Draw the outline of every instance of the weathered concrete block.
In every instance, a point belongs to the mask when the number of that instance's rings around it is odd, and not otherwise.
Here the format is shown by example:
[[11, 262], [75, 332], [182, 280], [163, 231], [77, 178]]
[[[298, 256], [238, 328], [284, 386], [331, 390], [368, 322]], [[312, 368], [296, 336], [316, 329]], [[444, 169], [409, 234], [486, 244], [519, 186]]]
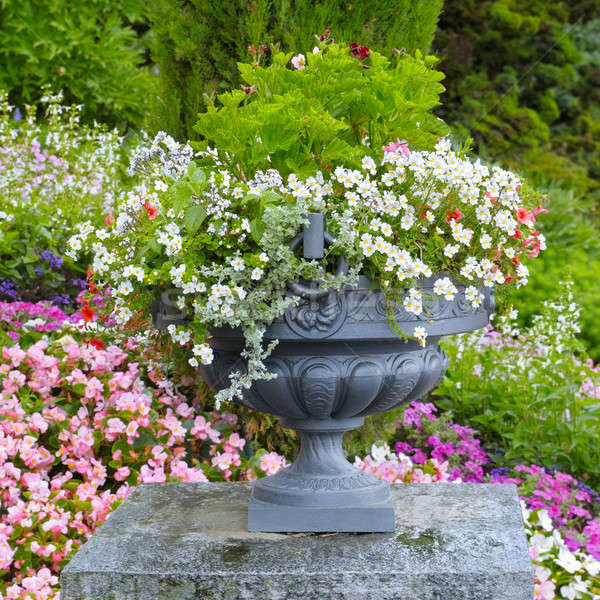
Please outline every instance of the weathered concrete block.
[[528, 554], [519, 504], [514, 486], [485, 484], [416, 484], [392, 486], [396, 518], [396, 531], [392, 534], [284, 534], [247, 532], [247, 511], [251, 485], [242, 483], [165, 483], [140, 485], [80, 550], [61, 575], [62, 600], [323, 600], [328, 599], [377, 600], [530, 600], [533, 596], [533, 570]]

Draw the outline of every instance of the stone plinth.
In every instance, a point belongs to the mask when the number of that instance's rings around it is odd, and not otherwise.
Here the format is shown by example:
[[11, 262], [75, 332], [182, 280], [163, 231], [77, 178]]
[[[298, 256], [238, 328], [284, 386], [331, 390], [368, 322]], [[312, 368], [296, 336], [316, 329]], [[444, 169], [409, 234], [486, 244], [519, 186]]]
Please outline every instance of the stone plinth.
[[528, 551], [515, 486], [485, 484], [416, 484], [392, 486], [397, 528], [393, 534], [298, 534], [248, 533], [247, 518], [250, 483], [167, 483], [141, 485], [80, 550], [61, 575], [62, 600], [315, 600], [336, 599], [373, 600], [530, 600], [533, 596], [533, 571]]

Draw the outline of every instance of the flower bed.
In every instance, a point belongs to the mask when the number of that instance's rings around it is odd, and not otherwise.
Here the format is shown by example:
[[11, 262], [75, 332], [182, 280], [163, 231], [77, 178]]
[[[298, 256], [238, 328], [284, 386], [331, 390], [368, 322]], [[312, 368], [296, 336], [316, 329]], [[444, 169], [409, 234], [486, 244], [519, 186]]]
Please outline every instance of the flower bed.
[[121, 348], [111, 344], [104, 348], [76, 342], [69, 332], [76, 336], [78, 316], [70, 317], [58, 308], [47, 304], [0, 304], [0, 319], [7, 342], [0, 348], [0, 476], [3, 508], [0, 514], [0, 570], [3, 576], [0, 591], [3, 598], [58, 598], [57, 575], [77, 549], [138, 482], [231, 480], [252, 479], [274, 473], [286, 465], [285, 459], [274, 452], [252, 449], [239, 434], [236, 414], [202, 412], [193, 407], [171, 382], [154, 369], [146, 375], [140, 365], [148, 359], [131, 339]]
[[[0, 269], [0, 300], [26, 300], [51, 299], [55, 302], [67, 306], [82, 288], [81, 273], [86, 271], [64, 256], [65, 243], [74, 224], [88, 219], [98, 223], [127, 186], [122, 165], [122, 139], [115, 130], [110, 131], [103, 125], [88, 126], [79, 124], [82, 107], [62, 105], [62, 94], [53, 94], [45, 88], [39, 106], [32, 106], [17, 119], [4, 90], [0, 90]], [[37, 113], [44, 113], [39, 119]]]
[[600, 394], [600, 367], [593, 365], [580, 340], [579, 309], [567, 284], [559, 298], [546, 302], [542, 312], [526, 330], [516, 327], [516, 310], [497, 318], [496, 327], [454, 338], [443, 343], [451, 364], [446, 378], [436, 392], [444, 397], [437, 402], [441, 408], [452, 410], [461, 421], [474, 423], [486, 444], [503, 451], [502, 464], [535, 463], [568, 472], [597, 488], [600, 484], [600, 422], [597, 411]]

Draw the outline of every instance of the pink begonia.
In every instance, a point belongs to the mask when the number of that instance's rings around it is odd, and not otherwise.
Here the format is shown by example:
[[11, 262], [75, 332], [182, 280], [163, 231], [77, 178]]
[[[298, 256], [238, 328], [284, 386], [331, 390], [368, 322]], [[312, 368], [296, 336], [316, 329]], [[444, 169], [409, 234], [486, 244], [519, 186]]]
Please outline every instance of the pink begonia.
[[125, 424], [118, 418], [111, 418], [107, 420], [107, 434], [112, 435], [118, 436], [119, 434], [125, 432], [126, 428]]
[[190, 432], [194, 436], [203, 440], [208, 437], [208, 432], [211, 428], [211, 423], [206, 420], [204, 416], [197, 416], [194, 421], [194, 425]]
[[116, 481], [123, 481], [129, 476], [130, 472], [130, 471], [129, 467], [125, 466], [120, 466], [116, 471], [113, 476]]
[[131, 421], [127, 426], [125, 430], [126, 435], [129, 437], [139, 437], [139, 435], [137, 432], [139, 426], [137, 422], [135, 421]]
[[241, 449], [245, 447], [246, 441], [245, 439], [240, 437], [238, 433], [234, 432], [229, 437], [225, 442], [225, 450], [230, 451], [236, 451], [236, 449]]
[[15, 549], [11, 548], [7, 541], [6, 536], [0, 536], [0, 570], [8, 569], [12, 561], [13, 556], [15, 552]]
[[175, 411], [177, 415], [186, 419], [190, 418], [194, 413], [195, 412], [193, 408], [189, 406], [188, 405], [187, 403], [183, 402], [177, 406], [176, 411]]
[[268, 475], [274, 474], [278, 472], [283, 468], [287, 466], [285, 458], [275, 452], [270, 452], [262, 455], [260, 461], [260, 469]]
[[166, 476], [162, 466], [155, 469], [151, 469], [148, 465], [143, 465], [140, 470], [140, 478], [141, 482], [145, 483], [152, 482], [162, 482], [166, 481]]

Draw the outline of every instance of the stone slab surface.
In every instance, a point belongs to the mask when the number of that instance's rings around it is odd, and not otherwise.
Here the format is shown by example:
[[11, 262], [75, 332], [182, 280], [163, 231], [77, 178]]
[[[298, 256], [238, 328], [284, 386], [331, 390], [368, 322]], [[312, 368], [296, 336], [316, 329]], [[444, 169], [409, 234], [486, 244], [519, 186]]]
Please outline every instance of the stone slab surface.
[[140, 485], [85, 544], [61, 574], [62, 600], [314, 600], [336, 599], [373, 600], [530, 600], [533, 596], [533, 571], [529, 556], [515, 486], [484, 484], [412, 484], [392, 486], [396, 518], [396, 531], [391, 534], [286, 534], [247, 532], [247, 510], [251, 487], [245, 483], [161, 483]]

